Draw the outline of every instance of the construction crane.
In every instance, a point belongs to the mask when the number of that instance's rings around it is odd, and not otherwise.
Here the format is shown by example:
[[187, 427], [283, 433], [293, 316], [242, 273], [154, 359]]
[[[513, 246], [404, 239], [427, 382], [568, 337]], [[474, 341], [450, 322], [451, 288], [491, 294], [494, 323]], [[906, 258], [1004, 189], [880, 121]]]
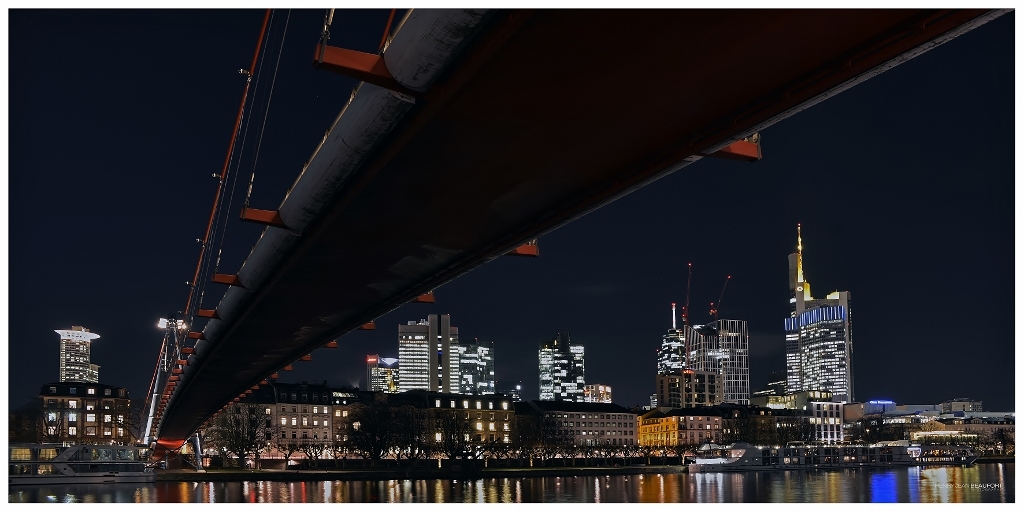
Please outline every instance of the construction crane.
[[716, 306], [716, 303], [712, 302], [710, 306], [711, 308], [709, 313], [713, 318], [717, 323], [718, 317], [718, 312], [720, 308], [728, 283], [731, 278], [731, 274], [726, 280]]

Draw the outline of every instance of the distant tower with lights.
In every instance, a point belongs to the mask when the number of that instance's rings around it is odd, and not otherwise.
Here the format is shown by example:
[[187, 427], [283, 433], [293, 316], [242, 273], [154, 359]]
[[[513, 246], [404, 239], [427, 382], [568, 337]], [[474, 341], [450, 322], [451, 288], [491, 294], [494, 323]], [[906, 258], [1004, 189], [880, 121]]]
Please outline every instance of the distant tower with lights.
[[99, 366], [91, 363], [90, 357], [91, 341], [100, 337], [98, 334], [92, 333], [87, 329], [81, 326], [73, 326], [68, 330], [54, 330], [60, 337], [60, 382], [75, 382], [98, 383], [98, 376]]
[[584, 402], [585, 379], [584, 346], [571, 343], [569, 334], [558, 333], [550, 340], [546, 340], [541, 344], [539, 352], [539, 379], [540, 401], [565, 401]]
[[800, 225], [797, 226], [798, 237], [797, 252], [789, 254], [790, 317], [785, 319], [787, 380], [786, 384], [787, 392], [794, 393], [801, 391], [830, 391], [834, 402], [848, 402], [854, 400], [854, 385], [852, 367], [852, 344], [850, 291], [834, 291], [822, 299], [813, 299], [810, 286], [804, 277], [802, 259], [802, 237]]

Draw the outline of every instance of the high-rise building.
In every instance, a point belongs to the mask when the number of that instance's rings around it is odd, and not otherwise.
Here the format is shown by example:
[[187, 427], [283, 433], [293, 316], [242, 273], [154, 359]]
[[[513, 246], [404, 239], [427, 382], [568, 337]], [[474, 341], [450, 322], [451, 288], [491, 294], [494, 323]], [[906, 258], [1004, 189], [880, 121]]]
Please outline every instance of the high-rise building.
[[568, 333], [564, 335], [558, 333], [553, 338], [542, 343], [539, 352], [540, 394], [540, 400], [545, 401], [553, 400], [583, 402], [585, 381], [584, 374], [584, 346], [579, 344], [572, 344]]
[[450, 325], [450, 316], [431, 314], [427, 319], [417, 322], [411, 321], [404, 325], [399, 325], [399, 364], [401, 369], [400, 390], [405, 391], [421, 389], [446, 393], [458, 393], [461, 380], [458, 343], [458, 328]]
[[699, 371], [684, 369], [679, 374], [658, 375], [656, 380], [657, 392], [656, 402], [658, 407], [668, 407], [677, 408], [688, 407], [711, 406], [723, 403], [724, 388], [721, 384], [721, 378], [717, 372]]
[[55, 330], [60, 336], [60, 382], [75, 382], [98, 383], [99, 366], [90, 362], [90, 355], [91, 341], [100, 337], [98, 334], [92, 333], [87, 329], [81, 326], [72, 326], [71, 330]]
[[799, 224], [797, 252], [789, 255], [790, 315], [785, 321], [787, 378], [787, 392], [792, 393], [815, 390], [831, 392], [834, 402], [854, 401], [854, 386], [852, 368], [852, 345], [850, 293], [837, 291], [828, 294], [825, 299], [813, 299], [810, 285], [804, 278], [802, 260], [802, 237]]
[[672, 302], [672, 328], [667, 333], [663, 335], [661, 346], [658, 353], [657, 373], [661, 375], [674, 374], [678, 373], [684, 368], [686, 363], [685, 356], [685, 337], [687, 330], [677, 328], [676, 304]]
[[600, 384], [586, 384], [584, 388], [584, 401], [591, 403], [612, 403], [612, 390], [611, 386]]
[[493, 342], [480, 342], [477, 338], [470, 342], [462, 342], [458, 343], [460, 374], [460, 393], [474, 395], [495, 393], [494, 360], [494, 347]]
[[399, 370], [398, 363], [399, 359], [395, 358], [381, 358], [378, 354], [367, 355], [367, 390], [376, 392], [395, 393], [399, 391]]
[[749, 404], [750, 395], [749, 372], [749, 338], [746, 320], [738, 320], [720, 319], [701, 326], [686, 327], [683, 334], [690, 338], [691, 351], [689, 368], [699, 372], [709, 372], [719, 375], [718, 384], [722, 389], [722, 402], [743, 405]]

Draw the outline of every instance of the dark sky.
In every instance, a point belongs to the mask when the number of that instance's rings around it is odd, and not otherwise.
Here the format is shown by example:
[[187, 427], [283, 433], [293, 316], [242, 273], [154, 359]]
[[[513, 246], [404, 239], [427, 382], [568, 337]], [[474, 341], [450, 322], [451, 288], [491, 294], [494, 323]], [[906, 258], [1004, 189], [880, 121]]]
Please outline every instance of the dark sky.
[[[847, 289], [853, 298], [855, 395], [858, 400], [886, 399], [919, 404], [966, 396], [984, 401], [986, 410], [1014, 410], [1014, 17], [1011, 13], [763, 131], [763, 161], [753, 164], [704, 159], [542, 238], [540, 259], [499, 258], [437, 290], [436, 305], [408, 304], [378, 319], [377, 332], [357, 331], [342, 338], [339, 349], [319, 351], [285, 378], [358, 385], [365, 374], [365, 354], [397, 357], [397, 324], [448, 312], [462, 337], [494, 340], [499, 387], [522, 381], [528, 398], [537, 398], [537, 344], [561, 331], [586, 346], [586, 381], [612, 385], [617, 404], [645, 404], [654, 388], [655, 352], [670, 321], [669, 303], [685, 301], [686, 262], [693, 262], [692, 319], [702, 322], [728, 275], [732, 276], [720, 315], [749, 321], [752, 387], [759, 390], [771, 371], [784, 370], [783, 318], [788, 315], [787, 255], [796, 249], [796, 223], [803, 224], [805, 275], [816, 295]], [[155, 321], [183, 308], [217, 184], [245, 80], [236, 70], [249, 67], [263, 11], [41, 11], [9, 11], [9, 404], [16, 407], [32, 399], [42, 384], [57, 380], [59, 337], [52, 331], [80, 324], [101, 335], [91, 353], [103, 383], [127, 387], [137, 400], [146, 394], [162, 336]], [[292, 11], [258, 160], [252, 206], [274, 209], [346, 101], [355, 81], [310, 66], [324, 11]], [[235, 272], [261, 230], [237, 221], [288, 11], [275, 13], [262, 76], [249, 93], [257, 103], [238, 171], [239, 182], [229, 217], [221, 272]], [[331, 44], [375, 53], [387, 18], [387, 10], [337, 11]], [[203, 304], [211, 308], [219, 299], [219, 288]]]

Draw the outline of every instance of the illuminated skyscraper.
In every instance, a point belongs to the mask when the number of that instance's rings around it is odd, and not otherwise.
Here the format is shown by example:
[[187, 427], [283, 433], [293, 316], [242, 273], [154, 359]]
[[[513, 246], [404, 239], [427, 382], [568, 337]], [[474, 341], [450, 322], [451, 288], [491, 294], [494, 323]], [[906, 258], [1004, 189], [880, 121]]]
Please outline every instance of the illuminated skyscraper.
[[850, 295], [848, 291], [829, 293], [825, 299], [814, 299], [811, 293], [810, 284], [804, 280], [802, 260], [802, 237], [799, 224], [797, 252], [789, 255], [789, 278], [791, 294], [790, 302], [791, 316], [785, 320], [786, 343], [787, 393], [795, 393], [801, 391], [830, 391], [834, 401], [841, 402], [853, 401], [852, 345]]
[[690, 368], [698, 372], [710, 372], [718, 375], [717, 385], [722, 389], [722, 402], [744, 405], [750, 404], [749, 363], [749, 335], [746, 321], [738, 320], [720, 319], [702, 326], [687, 327], [685, 335], [691, 339]]
[[442, 315], [430, 314], [427, 319], [417, 322], [411, 321], [406, 325], [399, 325], [399, 363], [401, 370], [399, 388], [402, 392], [417, 389], [446, 393], [459, 393], [460, 385], [460, 371], [458, 341], [458, 328], [450, 325], [450, 315]]
[[100, 337], [98, 334], [92, 333], [87, 329], [81, 326], [72, 326], [71, 330], [55, 330], [60, 336], [60, 382], [75, 382], [98, 383], [98, 376], [99, 366], [90, 362], [90, 355], [91, 341]]
[[460, 394], [495, 394], [494, 362], [494, 347], [493, 342], [480, 342], [477, 338], [470, 342], [463, 342], [458, 344], [460, 373]]
[[539, 352], [540, 394], [540, 400], [545, 401], [553, 400], [583, 402], [585, 385], [584, 370], [584, 346], [578, 344], [574, 345], [570, 341], [569, 334], [563, 335], [559, 333], [552, 339], [542, 343]]
[[660, 375], [677, 374], [685, 367], [685, 356], [684, 351], [686, 330], [677, 328], [676, 308], [676, 304], [672, 302], [672, 328], [667, 333], [663, 335], [662, 343], [658, 353], [657, 372]]

